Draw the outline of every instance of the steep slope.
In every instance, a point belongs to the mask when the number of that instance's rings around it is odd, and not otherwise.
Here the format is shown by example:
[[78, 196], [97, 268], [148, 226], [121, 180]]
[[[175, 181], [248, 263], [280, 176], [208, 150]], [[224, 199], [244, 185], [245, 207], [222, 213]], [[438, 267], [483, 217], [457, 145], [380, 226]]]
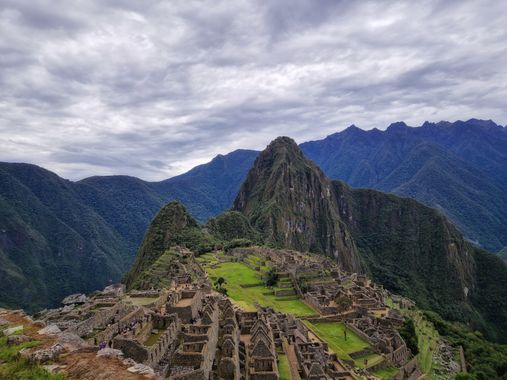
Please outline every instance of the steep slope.
[[142, 240], [148, 225], [159, 209], [170, 200], [178, 199], [186, 203], [199, 220], [204, 221], [230, 206], [247, 172], [247, 168], [258, 153], [250, 151], [239, 150], [226, 155], [217, 157], [209, 163], [195, 168], [183, 175], [160, 182], [146, 182], [136, 178], [124, 176], [92, 177], [76, 182], [65, 180], [53, 173], [33, 165], [25, 164], [0, 163], [0, 283], [0, 306], [22, 307], [31, 311], [53, 305], [72, 292], [86, 292], [101, 288], [111, 281], [118, 281], [129, 267]]
[[257, 158], [234, 202], [234, 209], [245, 214], [253, 226], [261, 232], [266, 242], [279, 246], [304, 251], [320, 252], [333, 256], [349, 271], [361, 271], [361, 265], [354, 242], [338, 216], [336, 203], [330, 182], [319, 169], [306, 159], [294, 141], [287, 137], [280, 137], [273, 141]]
[[431, 123], [425, 123], [422, 127], [412, 128], [401, 122], [392, 124], [386, 131], [373, 130], [365, 131], [353, 126], [342, 132], [331, 135], [324, 139], [301, 144], [301, 148], [308, 157], [316, 162], [330, 178], [343, 180], [355, 187], [368, 187], [414, 198], [432, 207], [439, 208], [457, 225], [467, 238], [492, 251], [497, 251], [507, 244], [507, 192], [503, 191], [507, 183], [507, 129], [488, 121], [471, 119], [466, 121]]
[[[187, 212], [184, 206], [177, 202], [170, 202], [160, 210], [151, 223], [146, 233], [135, 260], [132, 268], [125, 278], [125, 283], [129, 289], [141, 286], [144, 278], [143, 274], [151, 269], [155, 263], [164, 264], [167, 268], [178, 265], [178, 255], [175, 254], [175, 247], [185, 247], [197, 252], [197, 247], [206, 237], [200, 226]], [[160, 260], [163, 256], [167, 256], [164, 260]]]
[[449, 318], [467, 320], [478, 319], [477, 314], [470, 302], [468, 295], [475, 287], [475, 271], [472, 248], [442, 214], [415, 201], [371, 190], [353, 190], [340, 181], [331, 182], [317, 167], [304, 157], [297, 145], [290, 138], [277, 138], [257, 158], [234, 203], [234, 208], [247, 216], [253, 226], [260, 230], [265, 241], [277, 246], [323, 253], [334, 256], [348, 270], [356, 270], [362, 262], [364, 269], [391, 290], [402, 293], [416, 300], [420, 306], [436, 310]]
[[20, 307], [31, 310], [54, 304], [70, 293], [94, 290], [112, 281], [118, 281], [129, 264], [127, 244], [100, 216], [80, 202], [70, 183], [45, 170], [32, 165], [16, 164], [2, 165], [0, 169], [0, 281], [0, 304], [4, 306]]
[[465, 311], [469, 320], [474, 317], [467, 294], [475, 288], [475, 267], [472, 255], [473, 248], [465, 241], [461, 235], [437, 210], [429, 208], [413, 200], [366, 189], [352, 189], [342, 182], [334, 181], [334, 186], [339, 203], [340, 214], [350, 230], [359, 249], [360, 254], [373, 278], [382, 283], [390, 290], [404, 294], [417, 301], [419, 307], [436, 310], [447, 318], [460, 319]]

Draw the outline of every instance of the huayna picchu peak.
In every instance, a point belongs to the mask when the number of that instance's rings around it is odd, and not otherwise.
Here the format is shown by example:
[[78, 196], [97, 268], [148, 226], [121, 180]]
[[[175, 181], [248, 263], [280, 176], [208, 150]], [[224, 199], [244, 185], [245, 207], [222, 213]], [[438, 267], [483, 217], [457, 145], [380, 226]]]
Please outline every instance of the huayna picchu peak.
[[335, 257], [344, 268], [351, 271], [361, 271], [361, 266], [356, 247], [347, 230], [340, 219], [336, 200], [332, 185], [319, 168], [305, 158], [297, 144], [289, 137], [278, 137], [256, 159], [234, 202], [233, 208], [245, 214], [252, 225], [260, 231], [265, 241], [277, 246], [299, 250], [323, 253]]

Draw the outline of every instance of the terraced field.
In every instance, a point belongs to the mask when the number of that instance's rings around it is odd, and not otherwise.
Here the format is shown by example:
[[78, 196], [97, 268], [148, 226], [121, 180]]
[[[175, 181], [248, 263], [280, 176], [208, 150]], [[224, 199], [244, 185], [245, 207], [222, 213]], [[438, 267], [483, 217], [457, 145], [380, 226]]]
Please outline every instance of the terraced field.
[[331, 350], [336, 353], [339, 358], [343, 360], [354, 361], [355, 366], [361, 368], [369, 368], [383, 361], [384, 360], [382, 356], [375, 353], [364, 355], [354, 359], [349, 355], [356, 352], [364, 350], [370, 347], [369, 343], [348, 328], [345, 338], [345, 324], [338, 322], [323, 322], [313, 323], [305, 320], [305, 324], [322, 340], [326, 342]]
[[262, 272], [268, 268], [266, 265], [258, 265], [261, 271], [257, 271], [242, 263], [238, 262], [221, 262], [211, 254], [200, 256], [199, 261], [207, 273], [213, 283], [217, 278], [222, 277], [227, 281], [223, 286], [227, 289], [228, 295], [239, 306], [246, 310], [251, 311], [256, 310], [256, 304], [263, 306], [271, 307], [277, 311], [298, 316], [306, 316], [315, 315], [315, 311], [295, 296], [275, 296], [272, 289], [265, 287], [262, 276]]

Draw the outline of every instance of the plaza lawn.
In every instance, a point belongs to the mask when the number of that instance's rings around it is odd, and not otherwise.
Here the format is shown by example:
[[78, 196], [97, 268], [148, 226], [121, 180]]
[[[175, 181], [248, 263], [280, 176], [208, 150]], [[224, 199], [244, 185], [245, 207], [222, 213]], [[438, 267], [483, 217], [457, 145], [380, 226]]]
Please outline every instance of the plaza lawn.
[[278, 367], [280, 376], [280, 380], [291, 380], [292, 378], [291, 376], [289, 364], [287, 356], [279, 353], [278, 358], [279, 358]]
[[373, 372], [372, 374], [382, 379], [389, 379], [393, 377], [397, 374], [399, 370], [397, 368], [393, 367], [386, 367]]
[[345, 340], [344, 332], [345, 326], [343, 323], [337, 322], [320, 322], [312, 323], [305, 320], [305, 324], [321, 339], [326, 342], [331, 350], [336, 353], [339, 358], [346, 360], [352, 360], [349, 354], [355, 352], [368, 348], [369, 344], [355, 333], [349, 329], [347, 329], [347, 340]]
[[239, 262], [225, 262], [218, 265], [210, 266], [206, 266], [205, 269], [212, 283], [222, 276], [227, 282], [222, 286], [227, 289], [228, 295], [239, 306], [248, 311], [256, 311], [256, 303], [262, 306], [271, 307], [277, 311], [298, 316], [305, 316], [316, 315], [315, 311], [299, 299], [297, 299], [293, 296], [279, 297], [272, 295], [272, 290], [263, 285], [263, 280], [260, 273]]

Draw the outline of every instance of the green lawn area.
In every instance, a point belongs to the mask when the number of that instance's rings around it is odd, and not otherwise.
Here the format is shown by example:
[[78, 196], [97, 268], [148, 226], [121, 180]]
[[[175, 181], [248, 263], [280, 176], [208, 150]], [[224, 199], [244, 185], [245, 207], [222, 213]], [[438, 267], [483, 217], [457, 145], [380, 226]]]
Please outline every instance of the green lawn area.
[[388, 367], [372, 372], [372, 374], [382, 379], [388, 379], [394, 376], [398, 373], [399, 370], [397, 368], [393, 367]]
[[[272, 290], [261, 284], [263, 281], [258, 272], [239, 262], [225, 262], [213, 268], [209, 266], [205, 267], [211, 281], [215, 281], [219, 277], [223, 277], [226, 281], [225, 287], [228, 292], [228, 296], [244, 309], [248, 311], [254, 311], [256, 303], [265, 306], [271, 307], [279, 312], [301, 316], [307, 316], [316, 314], [316, 312], [299, 299], [294, 299], [294, 296], [279, 297], [269, 294]], [[241, 285], [254, 285], [258, 284], [257, 286], [249, 287], [241, 287]]]
[[142, 306], [150, 304], [154, 302], [159, 298], [157, 297], [129, 297], [129, 300], [135, 305]]
[[165, 333], [166, 330], [161, 329], [163, 330], [158, 330], [158, 331], [155, 335], [154, 333], [150, 334], [150, 335], [144, 343], [145, 346], [151, 346], [155, 344], [163, 333]]
[[[374, 353], [371, 354], [356, 358], [354, 361], [356, 366], [360, 368], [369, 368], [383, 361], [384, 359], [381, 355]], [[367, 361], [367, 363], [365, 363], [365, 358]]]
[[420, 311], [410, 313], [414, 323], [418, 340], [418, 347], [419, 351], [418, 358], [418, 362], [422, 370], [428, 377], [430, 379], [436, 378], [434, 371], [433, 353], [437, 346], [438, 345], [439, 335], [432, 325], [423, 317]]
[[[350, 357], [350, 353], [356, 352], [370, 347], [369, 343], [348, 328], [346, 341], [344, 332], [345, 328], [345, 324], [338, 322], [323, 322], [313, 323], [306, 321], [305, 322], [309, 328], [310, 327], [318, 337], [328, 343], [329, 348], [341, 359], [354, 361], [356, 367], [361, 368], [369, 368], [383, 361], [384, 359], [381, 355], [374, 353], [357, 358], [354, 360]], [[365, 366], [365, 359], [367, 359], [367, 363]]]
[[345, 341], [344, 329], [345, 331], [345, 324], [338, 322], [322, 322], [312, 323], [305, 320], [305, 324], [321, 339], [326, 342], [331, 350], [336, 353], [340, 359], [348, 360], [352, 360], [348, 354], [362, 350], [369, 347], [369, 344], [363, 339], [349, 329], [347, 329], [347, 338]]
[[280, 354], [278, 356], [279, 359], [278, 366], [280, 376], [280, 380], [290, 380], [292, 379], [289, 365], [288, 359], [286, 355]]

